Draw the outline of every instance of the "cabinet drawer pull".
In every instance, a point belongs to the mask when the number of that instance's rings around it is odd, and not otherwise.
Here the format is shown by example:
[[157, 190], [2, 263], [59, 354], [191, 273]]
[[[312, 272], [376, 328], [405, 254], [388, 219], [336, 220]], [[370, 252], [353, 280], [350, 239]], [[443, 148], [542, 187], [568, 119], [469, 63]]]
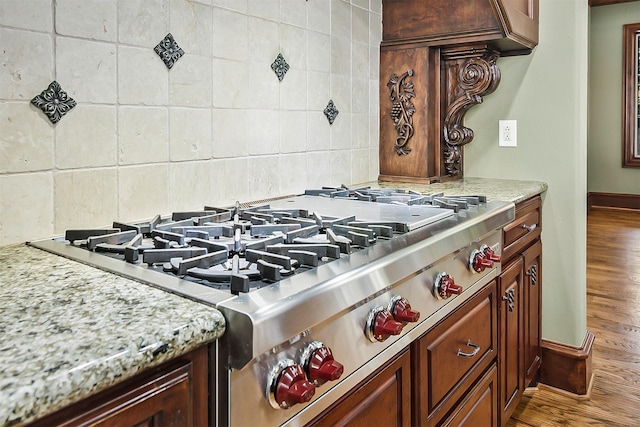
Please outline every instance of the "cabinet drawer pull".
[[480, 346], [477, 345], [468, 340], [467, 346], [472, 347], [474, 350], [470, 353], [466, 353], [458, 349], [457, 355], [459, 356], [468, 357], [474, 357], [480, 350]]
[[522, 224], [521, 227], [523, 229], [528, 230], [526, 231], [531, 232], [537, 228], [537, 224], [534, 223], [534, 224], [527, 226], [526, 224]]

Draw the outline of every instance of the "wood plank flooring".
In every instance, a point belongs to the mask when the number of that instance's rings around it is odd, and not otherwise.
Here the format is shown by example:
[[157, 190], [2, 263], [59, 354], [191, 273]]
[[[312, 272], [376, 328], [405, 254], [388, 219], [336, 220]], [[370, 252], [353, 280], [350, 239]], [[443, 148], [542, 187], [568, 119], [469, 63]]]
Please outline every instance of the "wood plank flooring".
[[542, 388], [531, 396], [525, 396], [507, 425], [513, 427], [540, 426], [595, 426], [620, 427], [640, 426], [640, 211], [593, 207], [589, 212], [587, 220], [587, 327], [595, 336], [592, 365], [595, 378], [590, 401], [579, 401]]

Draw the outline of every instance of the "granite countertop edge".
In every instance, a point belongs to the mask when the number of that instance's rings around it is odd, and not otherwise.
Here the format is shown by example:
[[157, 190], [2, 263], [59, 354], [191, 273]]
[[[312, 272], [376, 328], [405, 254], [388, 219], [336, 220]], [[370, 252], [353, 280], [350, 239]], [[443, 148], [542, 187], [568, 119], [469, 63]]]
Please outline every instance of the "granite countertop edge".
[[412, 183], [397, 181], [374, 181], [361, 184], [373, 187], [386, 188], [399, 188], [407, 190], [413, 190], [422, 193], [433, 193], [442, 192], [446, 195], [483, 195], [487, 197], [487, 200], [495, 200], [511, 202], [516, 204], [547, 191], [548, 187], [547, 183], [541, 181], [492, 178], [466, 177], [462, 179], [429, 184], [421, 183]]
[[217, 309], [26, 245], [0, 246], [0, 307], [0, 337], [0, 426], [20, 426], [36, 420], [130, 378], [143, 371], [185, 354], [222, 336], [225, 330], [225, 319]]

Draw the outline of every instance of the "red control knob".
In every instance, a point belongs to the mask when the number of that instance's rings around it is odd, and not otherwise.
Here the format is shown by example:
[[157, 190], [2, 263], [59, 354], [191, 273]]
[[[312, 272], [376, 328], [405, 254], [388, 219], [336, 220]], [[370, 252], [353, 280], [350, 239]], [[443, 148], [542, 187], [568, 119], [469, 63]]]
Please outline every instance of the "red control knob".
[[401, 322], [405, 324], [408, 322], [417, 322], [420, 316], [419, 312], [412, 309], [410, 304], [406, 298], [397, 296], [393, 298], [390, 304], [390, 310], [395, 320]]
[[283, 369], [279, 377], [275, 386], [275, 400], [281, 408], [286, 409], [296, 404], [307, 402], [311, 400], [315, 393], [315, 386], [306, 379], [305, 373], [300, 365], [294, 364]]
[[309, 380], [316, 386], [323, 384], [328, 381], [338, 380], [343, 373], [344, 369], [343, 365], [335, 360], [331, 351], [326, 345], [321, 345], [312, 352], [307, 364], [307, 375]]
[[443, 272], [438, 275], [435, 282], [434, 287], [434, 294], [440, 299], [446, 299], [453, 295], [457, 295], [462, 294], [463, 288], [455, 283], [453, 278], [448, 274]]
[[483, 252], [486, 258], [493, 262], [501, 262], [501, 257], [500, 255], [495, 253], [490, 247], [486, 246], [483, 248]]
[[494, 263], [492, 260], [487, 258], [483, 252], [477, 251], [474, 254], [472, 261], [472, 268], [477, 272], [481, 272], [488, 268], [493, 267]]
[[369, 339], [373, 342], [377, 341], [381, 342], [385, 340], [391, 335], [399, 335], [402, 331], [404, 325], [394, 319], [392, 314], [388, 309], [381, 307], [377, 307], [369, 313], [369, 316], [367, 320], [367, 330]]

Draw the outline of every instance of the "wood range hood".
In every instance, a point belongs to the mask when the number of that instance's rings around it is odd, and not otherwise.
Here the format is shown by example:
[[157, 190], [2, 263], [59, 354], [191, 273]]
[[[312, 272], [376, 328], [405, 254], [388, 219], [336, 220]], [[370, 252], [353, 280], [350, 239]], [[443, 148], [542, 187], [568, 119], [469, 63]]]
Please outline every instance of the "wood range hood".
[[472, 130], [464, 126], [464, 116], [471, 107], [481, 103], [484, 96], [493, 92], [500, 82], [500, 71], [496, 63], [499, 56], [529, 55], [538, 42], [538, 0], [383, 0], [383, 29], [380, 53], [380, 180], [428, 183], [463, 178], [463, 146], [472, 141], [474, 135]]

